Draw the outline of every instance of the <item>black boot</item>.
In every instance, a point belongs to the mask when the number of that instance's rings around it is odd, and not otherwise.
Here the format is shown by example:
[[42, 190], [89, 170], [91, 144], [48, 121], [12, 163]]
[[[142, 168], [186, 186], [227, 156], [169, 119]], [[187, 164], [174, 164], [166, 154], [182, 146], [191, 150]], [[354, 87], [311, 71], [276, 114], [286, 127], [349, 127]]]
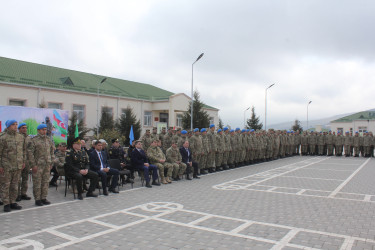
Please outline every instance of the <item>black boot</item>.
[[52, 203], [46, 199], [42, 199], [41, 201], [43, 204], [44, 205], [49, 205]]
[[20, 202], [22, 199], [21, 195], [18, 195], [16, 199], [17, 202]]
[[36, 200], [35, 203], [36, 206], [43, 206], [43, 204], [41, 200]]
[[11, 210], [10, 204], [6, 205], [4, 207], [4, 212], [10, 212]]
[[21, 206], [16, 203], [12, 203], [11, 205], [10, 203], [10, 208], [12, 209], [21, 210], [22, 208], [22, 206]]
[[148, 188], [152, 188], [152, 185], [151, 187], [150, 182], [146, 182], [146, 185], [144, 185]]
[[25, 194], [26, 195], [21, 195], [21, 199], [24, 200], [29, 200], [32, 198], [30, 197]]

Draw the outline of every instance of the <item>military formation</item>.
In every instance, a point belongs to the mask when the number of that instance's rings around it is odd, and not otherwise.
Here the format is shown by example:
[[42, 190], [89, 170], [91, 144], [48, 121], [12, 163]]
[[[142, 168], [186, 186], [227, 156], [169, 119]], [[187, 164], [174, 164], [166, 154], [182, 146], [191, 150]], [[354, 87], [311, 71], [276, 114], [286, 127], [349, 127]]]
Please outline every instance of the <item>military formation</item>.
[[[48, 132], [48, 125], [40, 124], [37, 128], [38, 134], [33, 137], [27, 136], [27, 125], [23, 123], [19, 124], [14, 120], [7, 120], [6, 128], [0, 135], [0, 204], [4, 206], [4, 212], [23, 209], [17, 202], [32, 199], [27, 194], [29, 173], [32, 172], [33, 192], [36, 206], [42, 206], [51, 204], [47, 199], [49, 186], [57, 186], [58, 176], [67, 176], [75, 180], [76, 191], [79, 199], [83, 199], [82, 194], [86, 192], [86, 197], [98, 197], [94, 192], [96, 188], [103, 188], [103, 195], [108, 195], [107, 188], [109, 192], [117, 193], [118, 179], [122, 179], [122, 184], [134, 182], [134, 173], [141, 168], [144, 173], [147, 187], [151, 187], [149, 172], [153, 177], [152, 185], [168, 184], [182, 179], [186, 173], [186, 180], [192, 180], [189, 174], [193, 172], [193, 178], [210, 173], [262, 162], [298, 155], [306, 155], [358, 157], [374, 157], [375, 138], [371, 132], [356, 133], [346, 132], [311, 132], [263, 130], [228, 128], [218, 129], [212, 124], [208, 128], [196, 129], [189, 131], [171, 128], [163, 128], [159, 134], [156, 128], [149, 130], [125, 152], [117, 139], [112, 139], [112, 145], [108, 150], [106, 140], [93, 141], [93, 147], [89, 150], [85, 148], [84, 141], [77, 138], [73, 141], [72, 149], [68, 150], [66, 143], [60, 143], [56, 151]], [[119, 167], [114, 169], [108, 162], [115, 159], [119, 161]], [[132, 155], [137, 155], [138, 160], [130, 159]], [[90, 182], [89, 188], [85, 185]], [[103, 186], [99, 184], [100, 179]]]

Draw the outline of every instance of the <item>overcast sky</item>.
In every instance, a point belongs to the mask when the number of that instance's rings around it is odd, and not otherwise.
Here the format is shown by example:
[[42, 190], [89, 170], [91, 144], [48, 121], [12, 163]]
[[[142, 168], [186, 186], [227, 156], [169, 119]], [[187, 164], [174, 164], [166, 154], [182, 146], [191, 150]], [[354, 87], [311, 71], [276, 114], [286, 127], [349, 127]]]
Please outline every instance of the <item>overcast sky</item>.
[[[305, 122], [308, 102], [312, 101], [309, 107], [309, 121], [344, 113], [361, 111], [374, 108], [375, 78], [375, 0], [336, 0], [296, 0], [292, 1], [274, 0], [235, 0], [227, 1], [217, 0], [101, 1], [9, 1], [1, 0], [2, 12], [0, 16], [0, 56], [125, 79], [154, 85], [175, 93], [184, 93], [190, 96], [191, 82], [191, 65], [201, 53], [206, 53], [194, 66], [194, 89], [199, 91], [203, 102], [220, 109], [219, 114], [225, 125], [243, 126], [244, 110], [253, 105], [257, 114], [264, 123], [265, 103], [265, 90], [270, 84], [275, 84], [268, 92], [267, 127], [273, 124], [298, 119]], [[250, 117], [250, 109], [245, 115]]]

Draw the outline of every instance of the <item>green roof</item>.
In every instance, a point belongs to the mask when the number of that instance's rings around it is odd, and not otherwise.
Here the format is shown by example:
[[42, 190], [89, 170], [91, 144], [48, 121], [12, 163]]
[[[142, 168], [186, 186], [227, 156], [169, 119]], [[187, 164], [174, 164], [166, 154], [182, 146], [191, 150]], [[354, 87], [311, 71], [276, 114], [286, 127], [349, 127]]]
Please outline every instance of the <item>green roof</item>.
[[125, 97], [148, 100], [165, 100], [175, 93], [173, 93], [154, 86], [152, 85], [124, 80], [88, 73], [65, 69], [33, 63], [2, 57], [0, 57], [0, 81], [25, 85], [32, 86], [45, 87], [66, 90], [71, 90], [92, 93], [97, 93], [98, 84], [105, 78], [107, 78], [105, 82], [100, 87], [100, 94], [122, 97]]
[[367, 110], [369, 111], [364, 111], [347, 116], [340, 118], [336, 120], [330, 122], [332, 122], [351, 122], [355, 120], [375, 120], [375, 110]]

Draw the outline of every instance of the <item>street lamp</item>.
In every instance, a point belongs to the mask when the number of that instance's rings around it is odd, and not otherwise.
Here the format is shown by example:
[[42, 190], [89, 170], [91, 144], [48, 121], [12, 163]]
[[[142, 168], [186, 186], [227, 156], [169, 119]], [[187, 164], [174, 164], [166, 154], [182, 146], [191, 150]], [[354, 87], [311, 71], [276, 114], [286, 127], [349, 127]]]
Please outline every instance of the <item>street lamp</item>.
[[192, 76], [191, 91], [191, 130], [193, 130], [193, 103], [194, 99], [193, 92], [193, 67], [195, 63], [203, 57], [204, 53], [200, 54], [199, 56], [192, 65]]
[[309, 106], [312, 102], [313, 101], [309, 101], [307, 105], [307, 126], [306, 130], [308, 130], [309, 126], [308, 117], [308, 108]]
[[271, 84], [270, 86], [265, 89], [265, 130], [267, 130], [267, 90], [276, 84]]
[[98, 83], [97, 92], [97, 137], [98, 139], [99, 129], [99, 91], [100, 85], [106, 81], [108, 79], [105, 77], [106, 78], [102, 79], [100, 83]]
[[250, 107], [248, 107], [248, 108], [244, 110], [244, 129], [245, 127], [245, 115], [246, 111], [250, 109]]

